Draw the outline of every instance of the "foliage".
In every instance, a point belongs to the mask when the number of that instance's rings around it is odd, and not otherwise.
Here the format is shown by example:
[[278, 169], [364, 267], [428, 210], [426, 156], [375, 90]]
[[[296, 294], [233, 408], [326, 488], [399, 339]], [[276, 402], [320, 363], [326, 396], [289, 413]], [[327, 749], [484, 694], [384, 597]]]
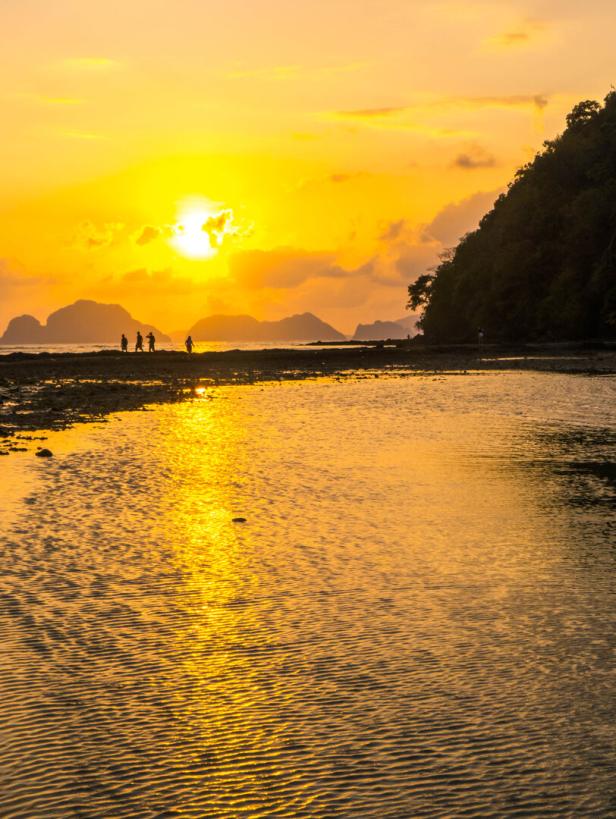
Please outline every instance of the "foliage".
[[422, 326], [426, 338], [433, 341], [466, 341], [475, 339], [478, 327], [483, 328], [488, 339], [517, 341], [616, 337], [616, 92], [609, 93], [603, 106], [591, 100], [577, 104], [567, 118], [567, 128], [561, 136], [548, 142], [532, 162], [518, 170], [506, 193], [499, 197], [492, 210], [483, 217], [477, 230], [464, 236], [454, 250], [443, 258], [432, 275], [426, 274], [409, 286], [409, 307], [424, 306]]

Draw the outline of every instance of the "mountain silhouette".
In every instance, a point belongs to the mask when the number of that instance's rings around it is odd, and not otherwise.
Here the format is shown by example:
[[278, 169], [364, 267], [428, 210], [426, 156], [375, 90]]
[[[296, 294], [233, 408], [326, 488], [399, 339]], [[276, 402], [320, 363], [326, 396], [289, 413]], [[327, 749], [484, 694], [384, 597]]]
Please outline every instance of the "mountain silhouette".
[[312, 341], [317, 340], [330, 341], [345, 340], [345, 336], [331, 326], [309, 312], [299, 315], [294, 315], [278, 321], [259, 321], [248, 315], [231, 316], [219, 315], [210, 316], [199, 321], [190, 328], [189, 333], [195, 341]]
[[170, 338], [151, 325], [142, 323], [135, 319], [121, 305], [111, 304], [102, 304], [89, 300], [79, 300], [50, 314], [44, 326], [32, 315], [24, 315], [14, 318], [10, 321], [4, 334], [0, 339], [0, 344], [8, 345], [29, 344], [77, 344], [119, 342], [122, 332], [132, 337], [139, 328], [144, 335], [152, 331], [159, 342], [169, 342]]
[[353, 340], [373, 340], [402, 339], [415, 334], [415, 328], [416, 316], [408, 316], [404, 318], [396, 321], [384, 321], [378, 320], [369, 324], [358, 324], [353, 336]]

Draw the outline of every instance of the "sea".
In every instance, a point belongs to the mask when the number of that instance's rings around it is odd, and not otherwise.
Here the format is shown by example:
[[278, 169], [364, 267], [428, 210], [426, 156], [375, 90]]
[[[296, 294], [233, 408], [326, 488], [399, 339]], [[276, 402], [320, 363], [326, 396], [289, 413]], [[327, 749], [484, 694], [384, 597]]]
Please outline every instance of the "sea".
[[[0, 356], [16, 353], [27, 353], [32, 354], [45, 353], [58, 354], [67, 353], [80, 354], [95, 353], [112, 350], [120, 350], [120, 345], [98, 343], [96, 344], [22, 344], [16, 345], [0, 344]], [[224, 341], [203, 341], [194, 343], [193, 353], [212, 352], [221, 352], [231, 350], [247, 350], [252, 351], [278, 349], [302, 349], [313, 346], [317, 342], [311, 342], [292, 340], [270, 342]], [[156, 349], [160, 351], [185, 351], [184, 342], [170, 341], [156, 343]], [[346, 348], [354, 346], [360, 347], [365, 345], [359, 341], [355, 345], [344, 342], [340, 346]], [[336, 343], [326, 342], [328, 348], [336, 347]], [[129, 352], [134, 351], [134, 340], [129, 346]], [[147, 349], [147, 341], [144, 339], [144, 349]]]
[[66, 817], [613, 817], [616, 811], [616, 377], [523, 372], [409, 375], [366, 372], [346, 378], [214, 387], [181, 404], [154, 406], [44, 436], [54, 458], [35, 458], [32, 446], [1, 459], [0, 540], [1, 737], [0, 752], [0, 815], [8, 819]]

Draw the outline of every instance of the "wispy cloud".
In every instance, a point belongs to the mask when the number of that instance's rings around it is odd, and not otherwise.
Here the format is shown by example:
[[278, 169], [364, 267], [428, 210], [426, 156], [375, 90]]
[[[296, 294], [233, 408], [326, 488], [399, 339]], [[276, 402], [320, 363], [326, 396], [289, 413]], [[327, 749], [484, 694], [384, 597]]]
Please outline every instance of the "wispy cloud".
[[477, 136], [475, 131], [448, 126], [440, 126], [422, 120], [431, 113], [425, 108], [413, 105], [408, 106], [371, 108], [348, 110], [343, 110], [321, 114], [324, 118], [346, 124], [347, 126], [362, 127], [384, 130], [409, 132], [433, 138], [462, 138], [471, 139]]
[[514, 95], [455, 98], [451, 100], [452, 104], [472, 108], [494, 108], [509, 109], [513, 108], [543, 110], [549, 105], [549, 97], [544, 94], [532, 94], [530, 95]]
[[545, 21], [535, 20], [527, 20], [516, 26], [503, 31], [498, 34], [488, 38], [485, 42], [485, 46], [492, 50], [506, 50], [529, 46], [543, 40], [545, 35], [549, 28]]
[[343, 110], [334, 113], [336, 117], [361, 120], [370, 119], [385, 118], [401, 114], [412, 109], [406, 106], [400, 107], [380, 107], [350, 110]]
[[454, 137], [470, 139], [478, 136], [476, 131], [458, 128], [454, 125], [436, 124], [434, 117], [455, 117], [456, 113], [464, 110], [479, 111], [483, 109], [520, 110], [529, 110], [539, 114], [549, 105], [549, 96], [540, 93], [532, 94], [454, 97], [432, 97], [398, 106], [379, 106], [356, 109], [341, 110], [320, 114], [321, 117], [350, 125], [387, 130], [402, 130], [437, 138], [450, 138]]

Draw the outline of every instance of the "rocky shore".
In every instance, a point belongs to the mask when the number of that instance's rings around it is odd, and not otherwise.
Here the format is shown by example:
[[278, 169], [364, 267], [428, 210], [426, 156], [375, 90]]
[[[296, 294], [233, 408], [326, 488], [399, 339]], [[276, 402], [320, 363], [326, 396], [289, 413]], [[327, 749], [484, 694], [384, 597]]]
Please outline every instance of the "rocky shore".
[[141, 409], [147, 405], [185, 400], [197, 395], [196, 390], [226, 385], [326, 377], [349, 377], [398, 375], [417, 376], [433, 373], [464, 374], [470, 372], [521, 370], [596, 375], [616, 374], [616, 349], [598, 345], [549, 345], [519, 348], [489, 347], [431, 347], [383, 345], [336, 349], [308, 347], [304, 350], [227, 351], [188, 355], [180, 352], [160, 352], [153, 354], [122, 354], [113, 350], [93, 354], [16, 353], [0, 356], [0, 454], [27, 449], [25, 442], [45, 439], [36, 432], [63, 428], [79, 422], [101, 419], [112, 412]]

